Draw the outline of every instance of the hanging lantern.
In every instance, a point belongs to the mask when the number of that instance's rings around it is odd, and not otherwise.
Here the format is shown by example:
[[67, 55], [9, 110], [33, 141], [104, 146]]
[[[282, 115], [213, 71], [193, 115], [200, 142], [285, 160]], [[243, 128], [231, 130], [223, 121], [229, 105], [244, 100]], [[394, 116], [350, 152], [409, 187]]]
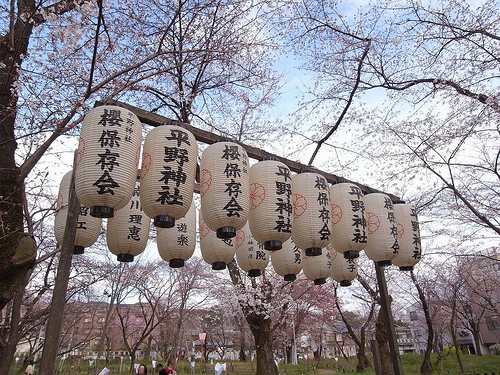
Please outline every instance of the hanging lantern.
[[177, 220], [173, 228], [157, 228], [157, 243], [158, 251], [162, 259], [169, 262], [169, 266], [173, 268], [183, 267], [186, 260], [192, 256], [195, 250], [196, 240], [196, 206], [192, 202], [191, 207], [185, 216]]
[[282, 243], [288, 240], [291, 234], [291, 217], [292, 213], [291, 196], [291, 173], [289, 168], [284, 164], [275, 160], [263, 160], [253, 165], [249, 170], [250, 190], [250, 208], [248, 220], [251, 232], [254, 238], [259, 242], [264, 244], [264, 249], [273, 251], [281, 249]]
[[358, 258], [359, 252], [365, 248], [367, 241], [367, 227], [363, 194], [360, 188], [353, 183], [339, 183], [332, 185], [329, 189], [331, 206], [331, 243], [337, 252], [342, 253], [345, 258]]
[[368, 233], [368, 239], [367, 244], [364, 250], [369, 258], [381, 265], [387, 265], [391, 264], [391, 260], [397, 255], [399, 250], [398, 235], [394, 210], [392, 201], [386, 194], [380, 193], [371, 193], [364, 196], [366, 213]]
[[293, 281], [296, 279], [296, 275], [299, 274], [302, 269], [302, 252], [295, 244], [291, 239], [282, 243], [282, 250], [271, 252], [271, 262], [273, 267], [275, 271], [278, 275], [283, 276], [285, 281]]
[[[84, 254], [84, 248], [88, 247], [95, 243], [101, 231], [101, 223], [102, 219], [90, 216], [88, 207], [80, 206], [80, 210], [77, 223], [75, 242], [73, 254]], [[69, 194], [72, 170], [64, 175], [60, 184], [56, 210], [55, 214], [54, 231], [56, 241], [62, 245], [68, 213]]]
[[357, 258], [345, 258], [343, 254], [337, 251], [333, 248], [329, 248], [332, 263], [331, 274], [332, 279], [340, 283], [340, 286], [351, 286], [351, 281], [355, 279], [357, 275]]
[[107, 228], [107, 244], [110, 251], [117, 256], [117, 260], [123, 262], [132, 262], [136, 256], [143, 252], [146, 246], [149, 237], [150, 219], [141, 209], [139, 194], [139, 181], [137, 181], [132, 197], [129, 202], [128, 206], [116, 211], [113, 218], [108, 219]]
[[137, 116], [128, 110], [117, 106], [102, 105], [93, 109], [85, 116], [82, 126], [76, 163], [75, 180], [75, 188], [78, 199], [83, 206], [90, 207], [90, 215], [105, 218], [113, 216], [114, 211], [126, 206], [130, 199], [134, 190], [137, 173], [142, 137], [141, 124]]
[[213, 270], [221, 270], [226, 268], [226, 264], [232, 261], [235, 253], [234, 243], [235, 239], [233, 238], [224, 238], [222, 239], [217, 237], [215, 232], [208, 227], [205, 222], [200, 211], [199, 224], [200, 247], [202, 256], [206, 263], [211, 264]]
[[403, 202], [399, 202], [393, 206], [396, 218], [398, 234], [399, 251], [396, 257], [391, 261], [394, 265], [398, 266], [401, 271], [410, 271], [421, 260], [421, 243], [418, 218], [414, 207]]
[[269, 253], [264, 249], [264, 245], [255, 240], [250, 231], [249, 225], [247, 224], [237, 232], [235, 245], [236, 249], [236, 259], [239, 267], [246, 272], [249, 277], [256, 277], [261, 275], [263, 270], [266, 268], [269, 262]]
[[174, 125], [162, 125], [151, 130], [145, 138], [142, 161], [140, 194], [142, 207], [147, 216], [152, 218], [155, 226], [162, 228], [172, 228], [176, 220], [184, 217], [190, 208], [193, 196], [197, 162], [197, 143], [194, 135], [182, 127]]
[[304, 256], [302, 261], [303, 273], [309, 280], [314, 281], [314, 285], [320, 285], [326, 283], [327, 278], [331, 276], [331, 265], [332, 267], [331, 257], [330, 253], [327, 248], [324, 248], [321, 254], [316, 256]]
[[201, 210], [206, 224], [211, 230], [215, 231], [218, 238], [231, 238], [235, 236], [237, 231], [246, 224], [249, 210], [249, 195], [248, 156], [243, 147], [235, 143], [222, 141], [215, 143], [207, 147], [202, 155], [200, 168], [201, 172], [200, 180]]
[[321, 255], [322, 249], [330, 243], [330, 205], [328, 185], [326, 179], [318, 173], [301, 173], [292, 177], [292, 201], [293, 207], [292, 238], [295, 244], [300, 248], [305, 250], [305, 256], [311, 256]]

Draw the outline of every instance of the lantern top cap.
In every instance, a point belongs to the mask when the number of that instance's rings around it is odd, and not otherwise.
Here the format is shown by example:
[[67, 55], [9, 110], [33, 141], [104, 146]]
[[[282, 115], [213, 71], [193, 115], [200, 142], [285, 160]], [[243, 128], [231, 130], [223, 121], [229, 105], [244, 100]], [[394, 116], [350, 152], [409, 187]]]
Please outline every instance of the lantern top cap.
[[393, 204], [405, 204], [407, 203], [403, 200], [395, 200], [394, 199]]
[[236, 142], [235, 140], [229, 137], [221, 136], [215, 140], [214, 143], [225, 142]]
[[339, 177], [334, 181], [332, 183], [333, 185], [343, 183], [348, 183], [350, 182], [346, 179], [341, 177]]
[[261, 161], [277, 161], [279, 160], [275, 157], [266, 155], [267, 156], [263, 156], [260, 160]]

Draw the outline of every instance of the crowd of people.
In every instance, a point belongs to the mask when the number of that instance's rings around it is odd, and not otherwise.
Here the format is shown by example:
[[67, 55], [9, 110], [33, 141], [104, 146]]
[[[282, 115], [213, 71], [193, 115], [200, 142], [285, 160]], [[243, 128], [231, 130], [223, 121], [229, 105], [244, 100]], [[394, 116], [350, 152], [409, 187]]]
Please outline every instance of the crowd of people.
[[[176, 375], [175, 367], [171, 361], [169, 361], [166, 368], [163, 367], [163, 364], [159, 363], [157, 364], [155, 368], [158, 374], [159, 375]], [[140, 364], [137, 370], [137, 374], [141, 375], [145, 375], [148, 373], [146, 364]]]

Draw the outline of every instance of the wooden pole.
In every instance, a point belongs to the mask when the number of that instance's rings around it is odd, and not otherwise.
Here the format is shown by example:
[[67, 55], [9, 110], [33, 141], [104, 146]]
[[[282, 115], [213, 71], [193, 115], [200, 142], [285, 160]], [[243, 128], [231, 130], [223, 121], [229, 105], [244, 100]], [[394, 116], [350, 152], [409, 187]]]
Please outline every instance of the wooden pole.
[[380, 303], [383, 314], [385, 327], [387, 331], [388, 337], [391, 361], [393, 365], [395, 375], [403, 375], [403, 370], [395, 331], [394, 322], [391, 310], [390, 303], [383, 266], [379, 262], [375, 262], [375, 266], [380, 296]]
[[62, 246], [60, 252], [60, 257], [56, 276], [48, 321], [45, 333], [45, 338], [40, 366], [39, 375], [53, 375], [55, 371], [56, 360], [60, 342], [66, 297], [67, 288], [70, 274], [71, 264], [75, 241], [77, 224], [80, 211], [80, 204], [76, 196], [74, 184], [74, 171], [72, 174], [69, 195], [68, 212]]

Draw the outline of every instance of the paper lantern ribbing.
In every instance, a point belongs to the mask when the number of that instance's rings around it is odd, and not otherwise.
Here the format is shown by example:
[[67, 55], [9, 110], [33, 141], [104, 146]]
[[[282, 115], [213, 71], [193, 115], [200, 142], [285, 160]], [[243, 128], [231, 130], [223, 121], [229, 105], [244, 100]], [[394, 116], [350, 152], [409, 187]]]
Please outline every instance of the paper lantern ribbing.
[[255, 240], [255, 239], [252, 235], [248, 224], [238, 231], [235, 239], [236, 257], [238, 265], [242, 270], [246, 272], [249, 277], [256, 277], [261, 275], [261, 271], [265, 269], [269, 262], [269, 253], [264, 249], [264, 245]]
[[289, 168], [284, 164], [278, 161], [272, 160], [263, 160], [253, 165], [249, 170], [250, 190], [250, 210], [248, 219], [251, 232], [253, 236], [258, 242], [263, 243], [266, 250], [278, 250], [282, 248], [282, 243], [288, 240], [291, 234], [291, 217], [292, 213], [291, 196], [291, 173]]
[[330, 243], [330, 203], [328, 185], [326, 179], [318, 173], [303, 173], [292, 176], [292, 199], [293, 209], [292, 232], [292, 238], [295, 244], [300, 248], [305, 250], [305, 256], [311, 256], [321, 255], [322, 249]]
[[351, 286], [351, 281], [355, 279], [357, 275], [357, 258], [345, 258], [342, 253], [337, 252], [334, 248], [329, 249], [331, 257], [332, 262], [331, 275], [332, 279], [340, 283], [340, 286]]
[[183, 267], [186, 260], [192, 256], [195, 250], [196, 240], [196, 207], [193, 202], [190, 209], [184, 217], [176, 220], [174, 227], [170, 228], [157, 228], [157, 245], [158, 251], [162, 259], [169, 262], [169, 266], [173, 268]]
[[353, 183], [338, 183], [333, 185], [329, 188], [331, 207], [331, 235], [330, 242], [337, 252], [342, 253], [345, 258], [355, 258], [359, 256], [359, 252], [365, 248], [367, 241], [367, 224], [366, 219], [363, 193], [359, 187]]
[[152, 218], [155, 226], [163, 228], [170, 228], [174, 226], [176, 220], [182, 218], [188, 211], [192, 203], [197, 163], [197, 143], [193, 134], [180, 126], [172, 125], [162, 125], [151, 130], [147, 135], [144, 143], [141, 173], [141, 189], [140, 194], [142, 207], [147, 216]]
[[291, 239], [282, 244], [282, 250], [271, 252], [271, 262], [274, 269], [277, 274], [283, 277], [285, 281], [293, 281], [296, 279], [296, 275], [299, 274], [302, 269], [302, 253], [303, 251], [298, 248]]
[[366, 213], [368, 233], [368, 239], [367, 244], [364, 250], [367, 256], [372, 260], [376, 262], [380, 265], [387, 265], [391, 264], [391, 260], [398, 254], [399, 247], [396, 220], [392, 201], [388, 195], [381, 193], [371, 193], [364, 196]]
[[212, 266], [212, 269], [217, 270], [221, 270], [226, 268], [226, 264], [232, 261], [235, 253], [234, 238], [228, 238], [222, 239], [217, 237], [215, 232], [208, 227], [205, 222], [201, 212], [200, 211], [199, 224], [200, 248], [204, 261]]
[[314, 281], [314, 285], [320, 285], [326, 283], [327, 278], [331, 276], [331, 265], [332, 267], [331, 257], [330, 253], [327, 248], [323, 248], [321, 254], [316, 256], [304, 256], [302, 262], [303, 272], [306, 277], [310, 280]]
[[[90, 246], [95, 243], [101, 231], [101, 225], [102, 219], [100, 218], [90, 216], [88, 207], [80, 206], [80, 212], [78, 217], [75, 241], [73, 254], [83, 254], [85, 248]], [[68, 211], [69, 192], [70, 188], [72, 170], [64, 175], [60, 184], [56, 210], [55, 214], [54, 231], [56, 241], [61, 245], [63, 241]]]
[[394, 265], [398, 266], [400, 270], [405, 271], [413, 270], [414, 265], [418, 263], [421, 258], [421, 241], [419, 228], [419, 224], [415, 208], [410, 205], [402, 203], [398, 203], [393, 205], [395, 213], [398, 231], [398, 236], [399, 250], [397, 256], [391, 261]]
[[123, 262], [132, 262], [134, 257], [143, 252], [147, 244], [149, 237], [150, 219], [142, 210], [140, 205], [139, 190], [139, 182], [137, 181], [132, 197], [129, 202], [128, 206], [116, 211], [113, 218], [108, 219], [107, 228], [107, 244], [110, 251], [117, 256], [117, 260]]
[[112, 217], [115, 211], [127, 205], [133, 193], [136, 179], [142, 138], [141, 124], [137, 116], [128, 110], [117, 106], [102, 105], [93, 109], [84, 116], [77, 155], [75, 175], [75, 188], [78, 199], [82, 205], [91, 208], [90, 215], [98, 217]]
[[247, 222], [249, 207], [249, 179], [248, 172], [249, 166], [248, 155], [242, 146], [232, 142], [217, 142], [207, 147], [202, 155], [200, 166], [201, 172], [200, 181], [201, 209], [203, 217], [207, 226], [216, 233], [218, 238], [231, 238], [235, 236], [237, 231], [242, 228]]

